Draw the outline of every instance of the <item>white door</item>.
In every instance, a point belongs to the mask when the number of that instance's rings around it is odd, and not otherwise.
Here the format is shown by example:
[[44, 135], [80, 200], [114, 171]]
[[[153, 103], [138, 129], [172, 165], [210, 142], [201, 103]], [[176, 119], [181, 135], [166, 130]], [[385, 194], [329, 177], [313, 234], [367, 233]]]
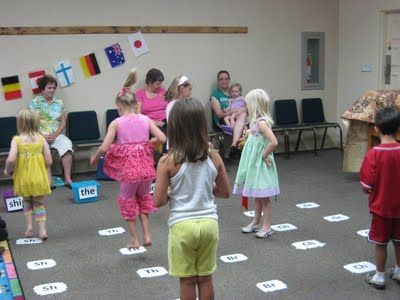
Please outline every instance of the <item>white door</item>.
[[384, 22], [385, 26], [384, 31], [386, 31], [386, 38], [384, 38], [385, 43], [383, 52], [384, 54], [383, 62], [384, 66], [383, 77], [383, 86], [387, 89], [400, 89], [400, 12], [386, 12], [386, 18], [387, 22]]

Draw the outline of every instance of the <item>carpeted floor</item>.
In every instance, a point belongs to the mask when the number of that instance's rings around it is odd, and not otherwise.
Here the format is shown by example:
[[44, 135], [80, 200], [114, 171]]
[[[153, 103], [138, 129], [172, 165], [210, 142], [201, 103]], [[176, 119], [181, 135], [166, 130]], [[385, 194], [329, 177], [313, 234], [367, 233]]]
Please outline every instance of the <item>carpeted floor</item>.
[[[277, 201], [273, 200], [272, 219], [274, 225], [290, 223], [298, 229], [277, 232], [267, 240], [257, 239], [251, 234], [247, 235], [240, 233], [240, 227], [250, 222], [251, 218], [245, 215], [240, 207], [240, 198], [232, 196], [228, 200], [218, 199], [220, 237], [218, 257], [227, 255], [233, 260], [245, 256], [246, 260], [228, 263], [218, 260], [218, 268], [214, 275], [215, 299], [263, 299], [267, 298], [304, 299], [374, 299], [378, 298], [399, 299], [400, 286], [388, 280], [386, 290], [378, 291], [368, 286], [364, 280], [366, 273], [358, 274], [345, 270], [344, 265], [362, 262], [356, 265], [355, 271], [361, 272], [367, 269], [369, 263], [374, 264], [374, 247], [356, 232], [369, 228], [368, 200], [361, 192], [357, 175], [341, 172], [342, 154], [338, 149], [319, 151], [317, 158], [310, 152], [293, 153], [290, 160], [284, 160], [282, 156], [276, 158], [282, 193]], [[57, 188], [47, 200], [48, 208], [48, 240], [40, 244], [18, 245], [16, 241], [22, 238], [25, 224], [22, 212], [6, 213], [3, 208], [2, 215], [8, 226], [10, 245], [25, 297], [29, 299], [42, 298], [38, 294], [61, 292], [53, 295], [58, 299], [179, 299], [178, 279], [165, 275], [147, 278], [139, 277], [137, 270], [151, 268], [145, 274], [162, 274], [162, 268], [168, 270], [167, 253], [168, 230], [167, 226], [168, 208], [164, 207], [151, 216], [153, 246], [143, 253], [125, 256], [119, 251], [128, 241], [128, 233], [100, 236], [98, 230], [121, 227], [127, 229], [126, 224], [120, 218], [116, 201], [118, 186], [117, 182], [101, 182], [100, 201], [84, 204], [75, 204], [70, 190], [63, 187]], [[226, 165], [232, 184], [236, 172], [238, 161], [229, 161]], [[324, 244], [324, 246], [306, 250], [296, 249], [292, 243], [314, 240], [314, 242], [299, 243], [304, 246]], [[44, 261], [52, 268], [30, 269], [27, 262]], [[323, 217], [340, 214], [350, 218], [340, 222], [329, 222]], [[263, 292], [256, 284], [279, 279], [272, 283], [260, 284], [261, 288], [271, 290], [283, 284], [287, 288], [270, 292]], [[299, 208], [295, 204], [314, 202], [318, 207], [305, 209]], [[394, 266], [393, 248], [389, 246], [388, 266]], [[93, 175], [79, 176], [78, 180], [93, 179]], [[9, 188], [12, 183], [2, 182], [0, 188]], [[250, 199], [250, 208], [254, 203]], [[279, 227], [284, 229], [289, 225]]]

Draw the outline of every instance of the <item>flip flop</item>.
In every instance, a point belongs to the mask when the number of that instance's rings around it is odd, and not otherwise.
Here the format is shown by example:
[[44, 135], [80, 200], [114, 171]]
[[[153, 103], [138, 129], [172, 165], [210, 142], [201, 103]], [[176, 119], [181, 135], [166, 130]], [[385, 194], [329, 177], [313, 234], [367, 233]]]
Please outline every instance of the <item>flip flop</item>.
[[72, 190], [72, 187], [70, 183], [65, 183], [65, 185], [63, 186], [67, 187], [67, 188]]

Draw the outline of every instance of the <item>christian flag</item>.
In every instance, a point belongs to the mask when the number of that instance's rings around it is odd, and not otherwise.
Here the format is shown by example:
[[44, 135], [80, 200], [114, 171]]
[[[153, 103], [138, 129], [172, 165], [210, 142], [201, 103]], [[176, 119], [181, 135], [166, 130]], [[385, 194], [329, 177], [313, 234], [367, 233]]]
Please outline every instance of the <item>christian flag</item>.
[[90, 54], [85, 56], [81, 56], [80, 59], [80, 63], [85, 77], [88, 78], [89, 78], [100, 73], [100, 70], [95, 54], [93, 53]]
[[32, 89], [33, 94], [38, 94], [41, 92], [39, 87], [38, 86], [38, 80], [44, 76], [45, 75], [45, 71], [44, 70], [41, 70], [37, 71], [31, 72], [27, 75], [29, 75], [30, 82]]
[[71, 85], [75, 80], [71, 64], [69, 60], [65, 60], [53, 66], [54, 70], [56, 74], [61, 87], [65, 87]]
[[18, 75], [14, 75], [16, 76], [13, 76], [1, 78], [1, 80], [3, 88], [4, 95], [6, 100], [11, 100], [19, 98], [23, 97], [22, 96], [21, 89], [19, 81]]

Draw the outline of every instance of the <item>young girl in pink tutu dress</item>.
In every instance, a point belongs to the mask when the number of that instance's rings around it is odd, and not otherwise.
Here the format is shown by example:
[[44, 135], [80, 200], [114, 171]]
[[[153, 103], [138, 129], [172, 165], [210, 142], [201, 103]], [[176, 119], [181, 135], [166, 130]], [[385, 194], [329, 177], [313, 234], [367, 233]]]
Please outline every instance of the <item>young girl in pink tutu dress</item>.
[[[143, 246], [149, 246], [152, 244], [149, 226], [149, 218], [148, 214], [156, 211], [150, 191], [150, 185], [155, 176], [153, 152], [153, 146], [149, 139], [150, 134], [155, 137], [153, 142], [164, 143], [166, 139], [165, 135], [155, 124], [151, 119], [144, 115], [136, 113], [137, 105], [134, 94], [131, 92], [129, 87], [136, 82], [136, 71], [132, 70], [123, 88], [118, 94], [116, 98], [116, 104], [120, 117], [110, 123], [106, 136], [103, 143], [89, 161], [93, 165], [97, 164], [99, 157], [107, 153], [105, 157], [104, 170], [107, 175], [120, 182], [120, 191], [118, 197], [118, 203], [121, 215], [127, 222], [131, 239], [126, 248], [139, 248], [141, 245], [138, 239], [136, 228], [136, 219], [138, 215], [142, 224], [143, 234]], [[117, 135], [117, 143], [112, 143]]]

